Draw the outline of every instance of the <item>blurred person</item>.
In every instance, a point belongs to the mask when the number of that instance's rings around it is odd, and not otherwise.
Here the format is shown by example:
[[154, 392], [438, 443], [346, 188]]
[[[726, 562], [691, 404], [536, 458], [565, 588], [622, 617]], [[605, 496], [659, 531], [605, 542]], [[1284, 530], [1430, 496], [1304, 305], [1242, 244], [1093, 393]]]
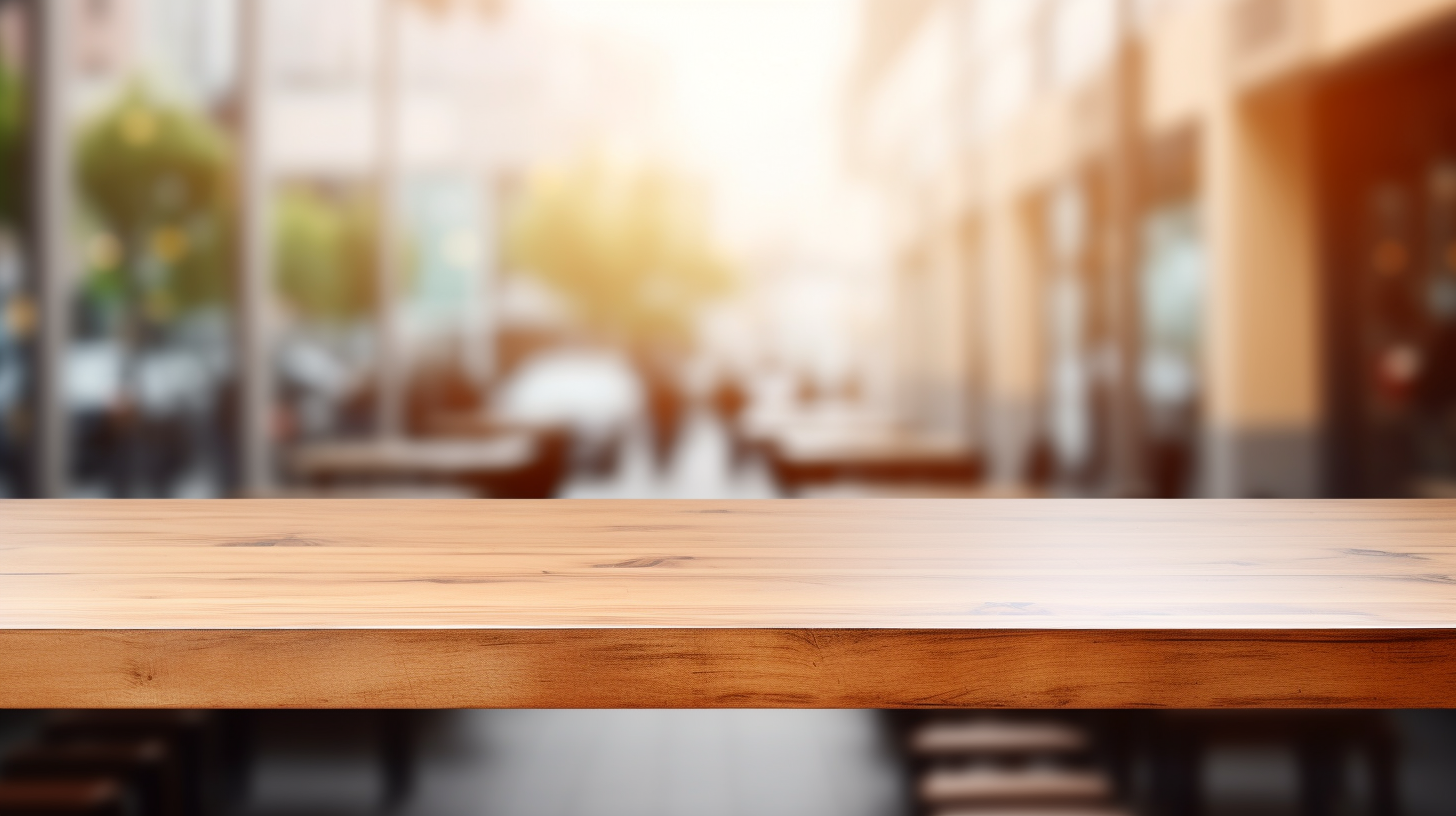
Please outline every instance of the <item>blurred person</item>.
[[30, 463], [26, 444], [28, 417], [25, 403], [31, 377], [29, 354], [29, 337], [34, 327], [34, 306], [21, 288], [21, 272], [18, 251], [0, 227], [0, 496], [15, 496], [28, 494]]
[[477, 414], [486, 403], [486, 391], [467, 368], [464, 358], [462, 341], [457, 338], [438, 353], [429, 355], [413, 367], [405, 397], [407, 425], [413, 435], [428, 435], [442, 418]]
[[535, 175], [509, 222], [506, 245], [511, 267], [519, 274], [539, 281], [559, 297], [583, 338], [627, 353], [641, 383], [655, 460], [665, 468], [674, 450], [687, 409], [680, 364], [694, 347], [703, 309], [730, 292], [737, 278], [711, 238], [704, 190], [694, 181], [671, 168], [649, 163], [634, 164], [609, 161], [598, 155], [588, 155]]
[[1181, 498], [1188, 495], [1194, 459], [1193, 448], [1188, 435], [1177, 433], [1160, 433], [1154, 432], [1146, 444], [1147, 469], [1150, 494], [1154, 498]]
[[565, 430], [573, 441], [572, 459], [587, 476], [603, 477], [616, 469], [627, 426], [646, 409], [643, 381], [622, 354], [601, 348], [565, 347], [538, 352], [523, 362], [494, 388], [490, 396], [490, 417], [495, 422], [541, 427], [555, 426]]
[[801, 372], [797, 378], [796, 389], [796, 400], [804, 407], [811, 407], [820, 401], [824, 395], [817, 376], [812, 372]]
[[292, 332], [279, 345], [276, 361], [280, 386], [280, 399], [284, 412], [283, 437], [297, 440], [315, 439], [337, 434], [356, 435], [372, 430], [373, 400], [370, 376], [354, 370], [335, 352], [305, 332]]
[[1051, 489], [1056, 476], [1056, 455], [1052, 444], [1048, 436], [1043, 433], [1037, 435], [1027, 450], [1021, 473], [1022, 486], [1038, 495], [1045, 493]]
[[749, 402], [749, 394], [743, 383], [741, 375], [736, 372], [724, 371], [719, 375], [710, 395], [710, 403], [720, 422], [730, 438], [730, 466], [736, 466], [740, 464], [746, 452], [741, 427], [741, 420]]
[[683, 428], [687, 402], [681, 382], [674, 367], [654, 355], [639, 355], [637, 368], [644, 390], [646, 411], [652, 442], [653, 458], [659, 470], [666, 470], [670, 464]]
[[720, 420], [726, 425], [731, 426], [738, 422], [747, 406], [749, 395], [739, 374], [732, 372], [725, 372], [718, 377], [710, 395], [712, 405]]

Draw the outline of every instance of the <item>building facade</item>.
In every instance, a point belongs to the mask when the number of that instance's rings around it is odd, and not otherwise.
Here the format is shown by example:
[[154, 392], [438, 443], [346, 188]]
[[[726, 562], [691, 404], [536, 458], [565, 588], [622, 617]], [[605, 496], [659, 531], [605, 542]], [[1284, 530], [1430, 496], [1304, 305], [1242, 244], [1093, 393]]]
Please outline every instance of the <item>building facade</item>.
[[1440, 94], [1456, 51], [1456, 4], [1447, 0], [1046, 0], [1022, 3], [952, 0], [895, 3], [869, 0], [845, 123], [854, 164], [880, 190], [896, 216], [899, 329], [897, 382], [912, 421], [960, 426], [978, 442], [997, 481], [1046, 483], [1053, 491], [1082, 495], [1273, 496], [1442, 494], [1456, 474], [1447, 451], [1452, 401], [1441, 384], [1456, 377], [1450, 314], [1456, 310], [1456, 244], [1449, 241], [1456, 104]]

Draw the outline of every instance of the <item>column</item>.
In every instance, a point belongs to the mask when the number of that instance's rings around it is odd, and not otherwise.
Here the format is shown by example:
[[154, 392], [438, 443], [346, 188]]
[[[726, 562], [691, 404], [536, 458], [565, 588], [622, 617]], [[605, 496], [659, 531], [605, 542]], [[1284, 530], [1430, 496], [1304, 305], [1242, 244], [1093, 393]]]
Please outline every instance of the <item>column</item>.
[[238, 406], [239, 473], [242, 492], [246, 495], [266, 494], [272, 483], [272, 438], [270, 420], [273, 402], [269, 302], [271, 275], [269, 229], [270, 215], [265, 133], [267, 65], [264, 18], [269, 0], [246, 0], [238, 4], [239, 65], [238, 96], [241, 116], [239, 130], [239, 254], [236, 310]]
[[398, 207], [399, 199], [401, 110], [400, 87], [400, 0], [379, 0], [378, 61], [378, 89], [376, 117], [376, 147], [378, 154], [378, 195], [376, 307], [378, 386], [376, 412], [376, 433], [382, 438], [396, 438], [402, 433], [404, 374], [399, 342], [397, 281], [400, 252]]
[[1034, 446], [1045, 429], [1044, 411], [1045, 365], [1042, 282], [1031, 215], [1025, 202], [1011, 193], [991, 201], [986, 210], [982, 312], [979, 319], [984, 327], [984, 369], [986, 376], [986, 451], [990, 481], [1001, 486], [1021, 484]]
[[1314, 497], [1320, 490], [1318, 453], [1322, 398], [1316, 228], [1308, 98], [1300, 89], [1289, 89], [1246, 100], [1231, 96], [1219, 100], [1207, 118], [1204, 177], [1207, 191], [1204, 221], [1210, 254], [1208, 337], [1208, 426], [1206, 483], [1212, 496]]
[[32, 141], [34, 148], [31, 183], [32, 249], [35, 289], [38, 301], [37, 386], [36, 487], [41, 497], [60, 497], [66, 495], [69, 458], [67, 424], [68, 414], [64, 391], [66, 351], [70, 328], [69, 314], [72, 268], [70, 224], [74, 187], [72, 175], [69, 94], [74, 9], [72, 0], [32, 0], [31, 9], [35, 35], [32, 56]]

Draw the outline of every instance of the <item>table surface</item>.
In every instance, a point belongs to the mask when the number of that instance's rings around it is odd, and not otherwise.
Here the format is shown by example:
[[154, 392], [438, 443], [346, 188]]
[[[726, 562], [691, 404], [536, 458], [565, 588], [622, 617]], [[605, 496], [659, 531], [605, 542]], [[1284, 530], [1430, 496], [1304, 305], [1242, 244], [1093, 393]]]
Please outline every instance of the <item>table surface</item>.
[[295, 500], [147, 501], [0, 501], [0, 706], [511, 706], [930, 706], [981, 707], [1456, 706], [1456, 501], [785, 500], [756, 502]]

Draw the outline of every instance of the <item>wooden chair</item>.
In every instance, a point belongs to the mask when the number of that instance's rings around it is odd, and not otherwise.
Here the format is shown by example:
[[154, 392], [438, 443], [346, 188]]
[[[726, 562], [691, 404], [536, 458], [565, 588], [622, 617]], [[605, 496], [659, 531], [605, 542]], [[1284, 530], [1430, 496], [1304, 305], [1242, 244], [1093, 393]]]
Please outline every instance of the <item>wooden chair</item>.
[[182, 813], [186, 816], [206, 816], [219, 810], [222, 799], [234, 796], [245, 787], [250, 759], [244, 713], [179, 710], [86, 710], [55, 712], [42, 729], [41, 743], [51, 745], [114, 745], [156, 740], [165, 744], [171, 756], [176, 758], [182, 793]]
[[83, 780], [99, 777], [113, 778], [122, 781], [135, 795], [138, 811], [146, 816], [185, 816], [183, 783], [179, 763], [164, 741], [153, 738], [132, 741], [112, 742], [77, 742], [27, 745], [11, 752], [0, 764], [0, 776], [12, 780]]
[[1015, 767], [986, 763], [971, 763], [966, 765], [935, 768], [923, 775], [919, 782], [919, 795], [922, 802], [938, 810], [948, 806], [1013, 807], [1045, 807], [1054, 805], [1109, 806], [1114, 794], [1111, 781], [1106, 774], [1096, 769], [1034, 764]]
[[124, 785], [114, 778], [96, 777], [96, 778], [56, 780], [20, 780], [0, 779], [0, 816], [142, 816], [127, 798]]
[[1091, 750], [1090, 736], [1085, 730], [1069, 723], [1053, 720], [1019, 721], [995, 718], [979, 717], [975, 718], [937, 718], [926, 722], [911, 732], [908, 746], [915, 755], [923, 756], [1026, 755], [1035, 754], [1085, 755]]
[[994, 807], [963, 809], [951, 809], [937, 812], [934, 816], [1133, 816], [1132, 811], [1118, 806], [1096, 806], [1054, 805], [1053, 806], [1028, 808], [1022, 807], [1008, 807], [1004, 808]]
[[1070, 816], [1120, 814], [1125, 812], [1117, 803], [1120, 797], [1116, 776], [1098, 760], [1094, 735], [1082, 718], [968, 713], [917, 715], [905, 724], [902, 735], [914, 781], [912, 793], [918, 811], [935, 816], [983, 816], [1006, 813]]

